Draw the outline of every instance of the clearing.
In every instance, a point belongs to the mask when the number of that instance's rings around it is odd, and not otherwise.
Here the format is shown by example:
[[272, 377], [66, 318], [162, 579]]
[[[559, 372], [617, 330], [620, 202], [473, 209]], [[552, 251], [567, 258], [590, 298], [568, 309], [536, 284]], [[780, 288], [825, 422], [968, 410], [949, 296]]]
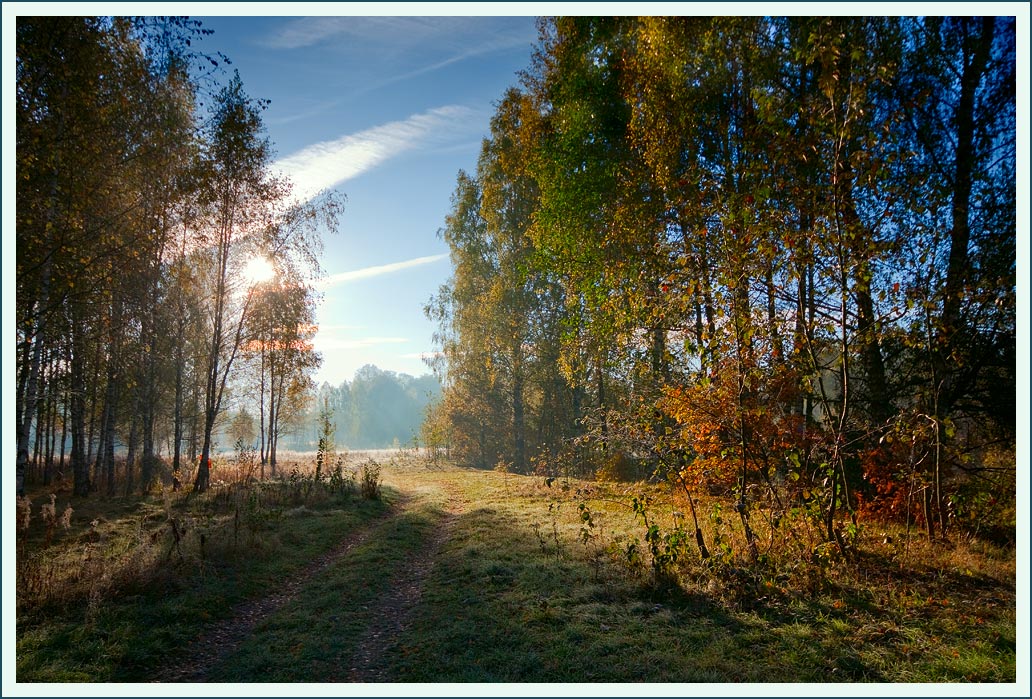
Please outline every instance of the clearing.
[[[972, 541], [935, 549], [915, 538], [904, 553], [882, 529], [865, 531], [863, 556], [853, 561], [830, 561], [793, 572], [782, 564], [759, 572], [728, 563], [718, 570], [686, 560], [676, 586], [656, 579], [648, 562], [628, 553], [644, 549], [644, 529], [628, 505], [632, 497], [650, 494], [652, 521], [671, 528], [674, 507], [657, 485], [600, 483], [433, 466], [411, 454], [367, 456], [364, 468], [379, 479], [379, 497], [361, 497], [362, 470], [345, 482], [298, 472], [276, 484], [217, 484], [208, 495], [72, 500], [72, 525], [67, 531], [35, 520], [19, 541], [18, 681], [305, 682], [1016, 682], [1015, 552]], [[59, 513], [70, 496], [61, 491], [56, 499]]]

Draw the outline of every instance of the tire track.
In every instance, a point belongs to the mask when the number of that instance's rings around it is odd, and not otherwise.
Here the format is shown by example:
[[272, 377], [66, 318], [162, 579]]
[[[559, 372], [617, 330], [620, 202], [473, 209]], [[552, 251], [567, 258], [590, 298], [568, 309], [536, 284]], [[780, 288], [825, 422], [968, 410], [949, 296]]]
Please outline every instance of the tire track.
[[367, 683], [392, 681], [383, 661], [385, 655], [411, 623], [413, 613], [420, 601], [428, 579], [434, 567], [437, 555], [444, 544], [450, 537], [452, 526], [465, 509], [444, 483], [448, 499], [444, 515], [433, 534], [417, 554], [411, 558], [393, 575], [389, 585], [389, 591], [372, 612], [373, 621], [361, 638], [352, 656], [346, 681]]
[[402, 506], [408, 503], [409, 497], [403, 494], [399, 501], [360, 528], [348, 534], [331, 550], [314, 559], [274, 592], [266, 596], [244, 601], [235, 607], [230, 617], [209, 628], [182, 649], [181, 654], [187, 665], [165, 665], [154, 682], [207, 682], [211, 671], [237, 650], [242, 643], [249, 638], [255, 627], [275, 612], [291, 602], [298, 596], [302, 586], [363, 544], [386, 522], [400, 514]]

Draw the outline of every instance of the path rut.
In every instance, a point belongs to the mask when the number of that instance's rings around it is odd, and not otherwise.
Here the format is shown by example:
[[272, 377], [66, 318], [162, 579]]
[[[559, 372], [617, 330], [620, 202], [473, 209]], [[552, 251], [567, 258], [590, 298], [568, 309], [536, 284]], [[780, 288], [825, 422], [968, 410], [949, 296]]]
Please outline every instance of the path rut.
[[184, 648], [181, 655], [190, 661], [188, 665], [166, 665], [154, 681], [160, 682], [206, 682], [211, 671], [234, 652], [246, 640], [257, 625], [276, 611], [295, 599], [304, 584], [337, 562], [355, 548], [366, 542], [382, 523], [397, 513], [391, 508], [342, 539], [333, 549], [313, 560], [275, 592], [266, 596], [245, 601], [235, 607], [230, 617], [210, 628]]
[[389, 585], [390, 592], [383, 596], [372, 615], [374, 620], [363, 635], [352, 657], [347, 682], [386, 682], [391, 680], [382, 660], [383, 656], [393, 645], [410, 624], [413, 613], [419, 602], [439, 551], [450, 536], [452, 526], [463, 510], [457, 500], [449, 494], [448, 504], [445, 514], [434, 533], [417, 554], [408, 560], [394, 575]]
[[[345, 537], [333, 549], [314, 560], [272, 594], [246, 601], [235, 607], [230, 617], [208, 629], [182, 650], [181, 657], [188, 659], [187, 663], [164, 667], [154, 680], [158, 682], [208, 682], [213, 670], [233, 655], [259, 624], [295, 599], [304, 585], [369, 540], [383, 525], [413, 504], [417, 496], [406, 492], [398, 503], [403, 507], [394, 507]], [[392, 574], [385, 593], [368, 613], [372, 621], [360, 639], [350, 659], [341, 662], [340, 676], [328, 678], [329, 682], [387, 682], [391, 680], [383, 664], [383, 657], [409, 625], [433, 567], [436, 556], [449, 537], [452, 526], [463, 510], [462, 502], [447, 488], [444, 514], [432, 535], [428, 537], [418, 551]]]

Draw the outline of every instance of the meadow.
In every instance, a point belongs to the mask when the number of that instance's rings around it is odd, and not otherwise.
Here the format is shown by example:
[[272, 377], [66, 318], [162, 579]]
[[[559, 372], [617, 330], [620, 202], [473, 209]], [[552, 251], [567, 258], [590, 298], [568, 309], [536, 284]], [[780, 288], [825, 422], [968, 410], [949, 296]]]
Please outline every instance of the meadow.
[[760, 565], [745, 565], [732, 519], [704, 499], [696, 504], [707, 541], [721, 543], [705, 563], [682, 540], [684, 504], [664, 484], [601, 482], [459, 468], [410, 451], [349, 454], [316, 473], [310, 460], [287, 465], [277, 480], [255, 481], [228, 463], [215, 469], [212, 489], [203, 494], [156, 489], [146, 497], [72, 498], [70, 492], [34, 493], [30, 500], [54, 507], [50, 515], [34, 504], [18, 538], [17, 682], [615, 682], [796, 683], [800, 682], [1005, 683], [1016, 682], [1015, 555], [1013, 548], [967, 538], [931, 545], [917, 533], [879, 524], [861, 527], [854, 556], [847, 559], [819, 549], [806, 556], [772, 536]]

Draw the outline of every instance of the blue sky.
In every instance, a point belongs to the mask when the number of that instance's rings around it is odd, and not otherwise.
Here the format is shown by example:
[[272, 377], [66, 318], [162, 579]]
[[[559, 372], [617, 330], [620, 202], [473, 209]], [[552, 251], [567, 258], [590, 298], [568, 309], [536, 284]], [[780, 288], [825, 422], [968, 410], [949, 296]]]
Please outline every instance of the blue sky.
[[[451, 273], [445, 244], [436, 236], [448, 212], [458, 169], [473, 171], [495, 102], [518, 80], [516, 72], [528, 67], [537, 35], [533, 16], [442, 16], [198, 17], [214, 34], [199, 44], [201, 50], [226, 54], [252, 96], [272, 100], [265, 114], [267, 132], [276, 152], [273, 168], [290, 176], [301, 196], [330, 186], [347, 196], [339, 233], [324, 236], [324, 300], [317, 313], [320, 329], [314, 341], [324, 360], [316, 380], [336, 384], [349, 379], [364, 364], [415, 375], [430, 371], [421, 357], [433, 350], [433, 325], [424, 316], [423, 307]], [[467, 5], [470, 14], [491, 9], [481, 5]], [[249, 6], [221, 6], [237, 12]], [[327, 5], [324, 9], [341, 11], [342, 5]]]

